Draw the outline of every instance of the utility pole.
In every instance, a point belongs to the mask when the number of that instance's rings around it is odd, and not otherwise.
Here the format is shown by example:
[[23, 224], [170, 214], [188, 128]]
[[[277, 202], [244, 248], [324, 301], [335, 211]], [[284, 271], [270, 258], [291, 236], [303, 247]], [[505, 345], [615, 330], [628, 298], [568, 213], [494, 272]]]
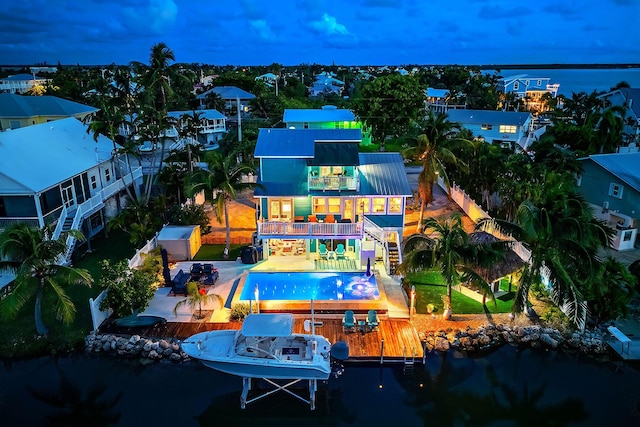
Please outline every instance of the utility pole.
[[237, 110], [238, 130], [238, 142], [242, 142], [241, 120], [240, 104], [240, 100], [239, 97], [236, 98], [237, 104]]

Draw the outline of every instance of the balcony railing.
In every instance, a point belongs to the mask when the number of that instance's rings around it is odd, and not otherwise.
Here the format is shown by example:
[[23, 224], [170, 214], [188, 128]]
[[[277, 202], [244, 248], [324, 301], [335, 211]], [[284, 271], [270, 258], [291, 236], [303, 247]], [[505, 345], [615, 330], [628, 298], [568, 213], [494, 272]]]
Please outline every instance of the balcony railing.
[[309, 176], [308, 181], [308, 188], [311, 190], [357, 190], [357, 186], [358, 182], [356, 177], [344, 176]]
[[38, 218], [16, 217], [8, 217], [4, 218], [0, 218], [0, 231], [5, 229], [14, 224], [19, 223], [24, 223], [31, 227], [38, 228], [40, 227]]
[[351, 223], [343, 223], [289, 222], [264, 221], [258, 223], [258, 238], [285, 237], [289, 236], [299, 238], [354, 238], [361, 239], [363, 236], [363, 222]]

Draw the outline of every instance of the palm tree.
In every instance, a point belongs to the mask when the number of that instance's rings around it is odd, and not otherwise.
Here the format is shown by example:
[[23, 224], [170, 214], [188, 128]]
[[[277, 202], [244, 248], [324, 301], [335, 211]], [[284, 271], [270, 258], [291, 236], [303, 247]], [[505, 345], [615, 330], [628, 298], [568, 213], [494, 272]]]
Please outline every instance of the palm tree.
[[230, 228], [228, 208], [228, 202], [237, 199], [243, 190], [250, 189], [262, 185], [251, 182], [244, 182], [242, 177], [255, 171], [252, 166], [238, 162], [236, 152], [231, 152], [224, 155], [217, 150], [206, 152], [205, 157], [207, 164], [207, 169], [198, 169], [191, 174], [188, 179], [187, 196], [192, 197], [203, 190], [205, 200], [215, 207], [215, 212], [218, 222], [222, 223], [223, 215], [226, 226], [226, 244], [223, 257], [228, 258], [230, 249]]
[[199, 289], [196, 282], [191, 282], [187, 284], [187, 298], [177, 303], [173, 310], [175, 315], [182, 306], [187, 306], [192, 310], [198, 309], [197, 319], [203, 319], [202, 310], [202, 304], [218, 302], [221, 308], [224, 303], [223, 298], [217, 294], [207, 294], [206, 289]]
[[[7, 228], [0, 236], [0, 256], [9, 260], [1, 262], [15, 271], [16, 275], [15, 282], [6, 298], [0, 304], [0, 308], [10, 317], [15, 317], [23, 308], [28, 301], [35, 297], [35, 324], [38, 335], [44, 336], [49, 333], [42, 319], [42, 306], [43, 298], [50, 294], [54, 302], [52, 307], [46, 305], [46, 309], [54, 309], [55, 315], [66, 324], [70, 324], [73, 320], [76, 312], [75, 306], [65, 291], [66, 286], [79, 284], [89, 286], [93, 285], [93, 279], [87, 270], [57, 264], [57, 260], [66, 253], [66, 234], [55, 240], [49, 239], [49, 230], [32, 228], [23, 223], [17, 223]], [[69, 232], [79, 239], [83, 238], [82, 234], [75, 229]]]
[[418, 193], [421, 201], [420, 214], [417, 227], [417, 233], [421, 232], [423, 224], [423, 218], [427, 205], [433, 202], [433, 186], [439, 174], [442, 178], [448, 187], [449, 181], [444, 164], [459, 165], [458, 159], [451, 150], [453, 146], [461, 142], [471, 145], [471, 142], [457, 137], [458, 126], [448, 121], [446, 114], [438, 114], [429, 110], [421, 133], [415, 140], [415, 145], [404, 151], [403, 154], [410, 157], [417, 158], [422, 162], [422, 170], [418, 176]]
[[453, 286], [466, 282], [472, 283], [478, 287], [483, 294], [495, 302], [495, 298], [490, 289], [490, 285], [475, 271], [470, 266], [487, 266], [491, 261], [503, 255], [506, 248], [504, 242], [489, 243], [485, 245], [470, 243], [469, 236], [464, 229], [460, 215], [456, 213], [449, 218], [440, 219], [430, 218], [424, 222], [425, 230], [433, 230], [431, 236], [424, 234], [414, 234], [405, 241], [403, 251], [406, 255], [402, 263], [398, 268], [400, 272], [407, 273], [438, 267], [447, 285], [447, 295], [444, 304], [444, 317], [448, 319], [451, 315], [451, 299]]

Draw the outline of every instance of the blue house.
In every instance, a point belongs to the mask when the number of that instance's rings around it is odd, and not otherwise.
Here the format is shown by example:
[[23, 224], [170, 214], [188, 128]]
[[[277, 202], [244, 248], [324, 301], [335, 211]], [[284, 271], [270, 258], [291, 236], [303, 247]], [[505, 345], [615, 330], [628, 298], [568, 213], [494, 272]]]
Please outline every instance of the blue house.
[[[364, 125], [359, 121], [357, 121], [353, 112], [347, 109], [339, 109], [335, 106], [330, 105], [326, 105], [319, 109], [284, 109], [283, 121], [287, 128], [304, 129], [362, 129]], [[364, 128], [362, 138], [362, 144], [367, 145], [371, 144], [371, 131]]]
[[457, 123], [472, 132], [474, 136], [483, 138], [486, 142], [499, 145], [514, 150], [527, 150], [535, 138], [531, 128], [533, 117], [529, 112], [509, 112], [493, 110], [480, 110], [460, 109], [458, 110], [449, 110], [447, 113], [449, 121]]
[[517, 98], [522, 99], [529, 110], [536, 111], [545, 111], [542, 95], [549, 93], [554, 98], [556, 97], [559, 89], [559, 84], [550, 84], [550, 77], [531, 76], [523, 74], [501, 78], [498, 82], [498, 90], [507, 93], [511, 93], [515, 94]]
[[392, 272], [401, 258], [399, 251], [403, 228], [406, 200], [412, 193], [407, 179], [403, 161], [399, 153], [358, 153], [358, 147], [361, 141], [361, 129], [260, 129], [254, 155], [260, 162], [258, 181], [264, 188], [255, 190], [254, 197], [259, 198], [257, 233], [262, 242], [265, 256], [304, 256], [308, 259], [327, 257], [324, 249], [336, 256], [340, 244], [345, 250], [344, 258], [353, 260], [361, 265], [374, 257], [385, 261], [387, 270]]

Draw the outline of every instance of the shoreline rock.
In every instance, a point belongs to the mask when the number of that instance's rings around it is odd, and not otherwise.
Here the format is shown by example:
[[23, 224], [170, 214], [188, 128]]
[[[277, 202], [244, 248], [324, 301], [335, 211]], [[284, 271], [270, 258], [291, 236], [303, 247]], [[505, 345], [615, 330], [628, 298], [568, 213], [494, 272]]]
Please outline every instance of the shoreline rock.
[[132, 359], [138, 358], [144, 364], [154, 361], [165, 359], [176, 363], [184, 361], [191, 360], [187, 354], [181, 351], [180, 340], [174, 339], [154, 339], [142, 337], [138, 335], [133, 335], [128, 338], [112, 334], [97, 334], [94, 332], [85, 337], [85, 352], [88, 354], [103, 354], [129, 358]]

